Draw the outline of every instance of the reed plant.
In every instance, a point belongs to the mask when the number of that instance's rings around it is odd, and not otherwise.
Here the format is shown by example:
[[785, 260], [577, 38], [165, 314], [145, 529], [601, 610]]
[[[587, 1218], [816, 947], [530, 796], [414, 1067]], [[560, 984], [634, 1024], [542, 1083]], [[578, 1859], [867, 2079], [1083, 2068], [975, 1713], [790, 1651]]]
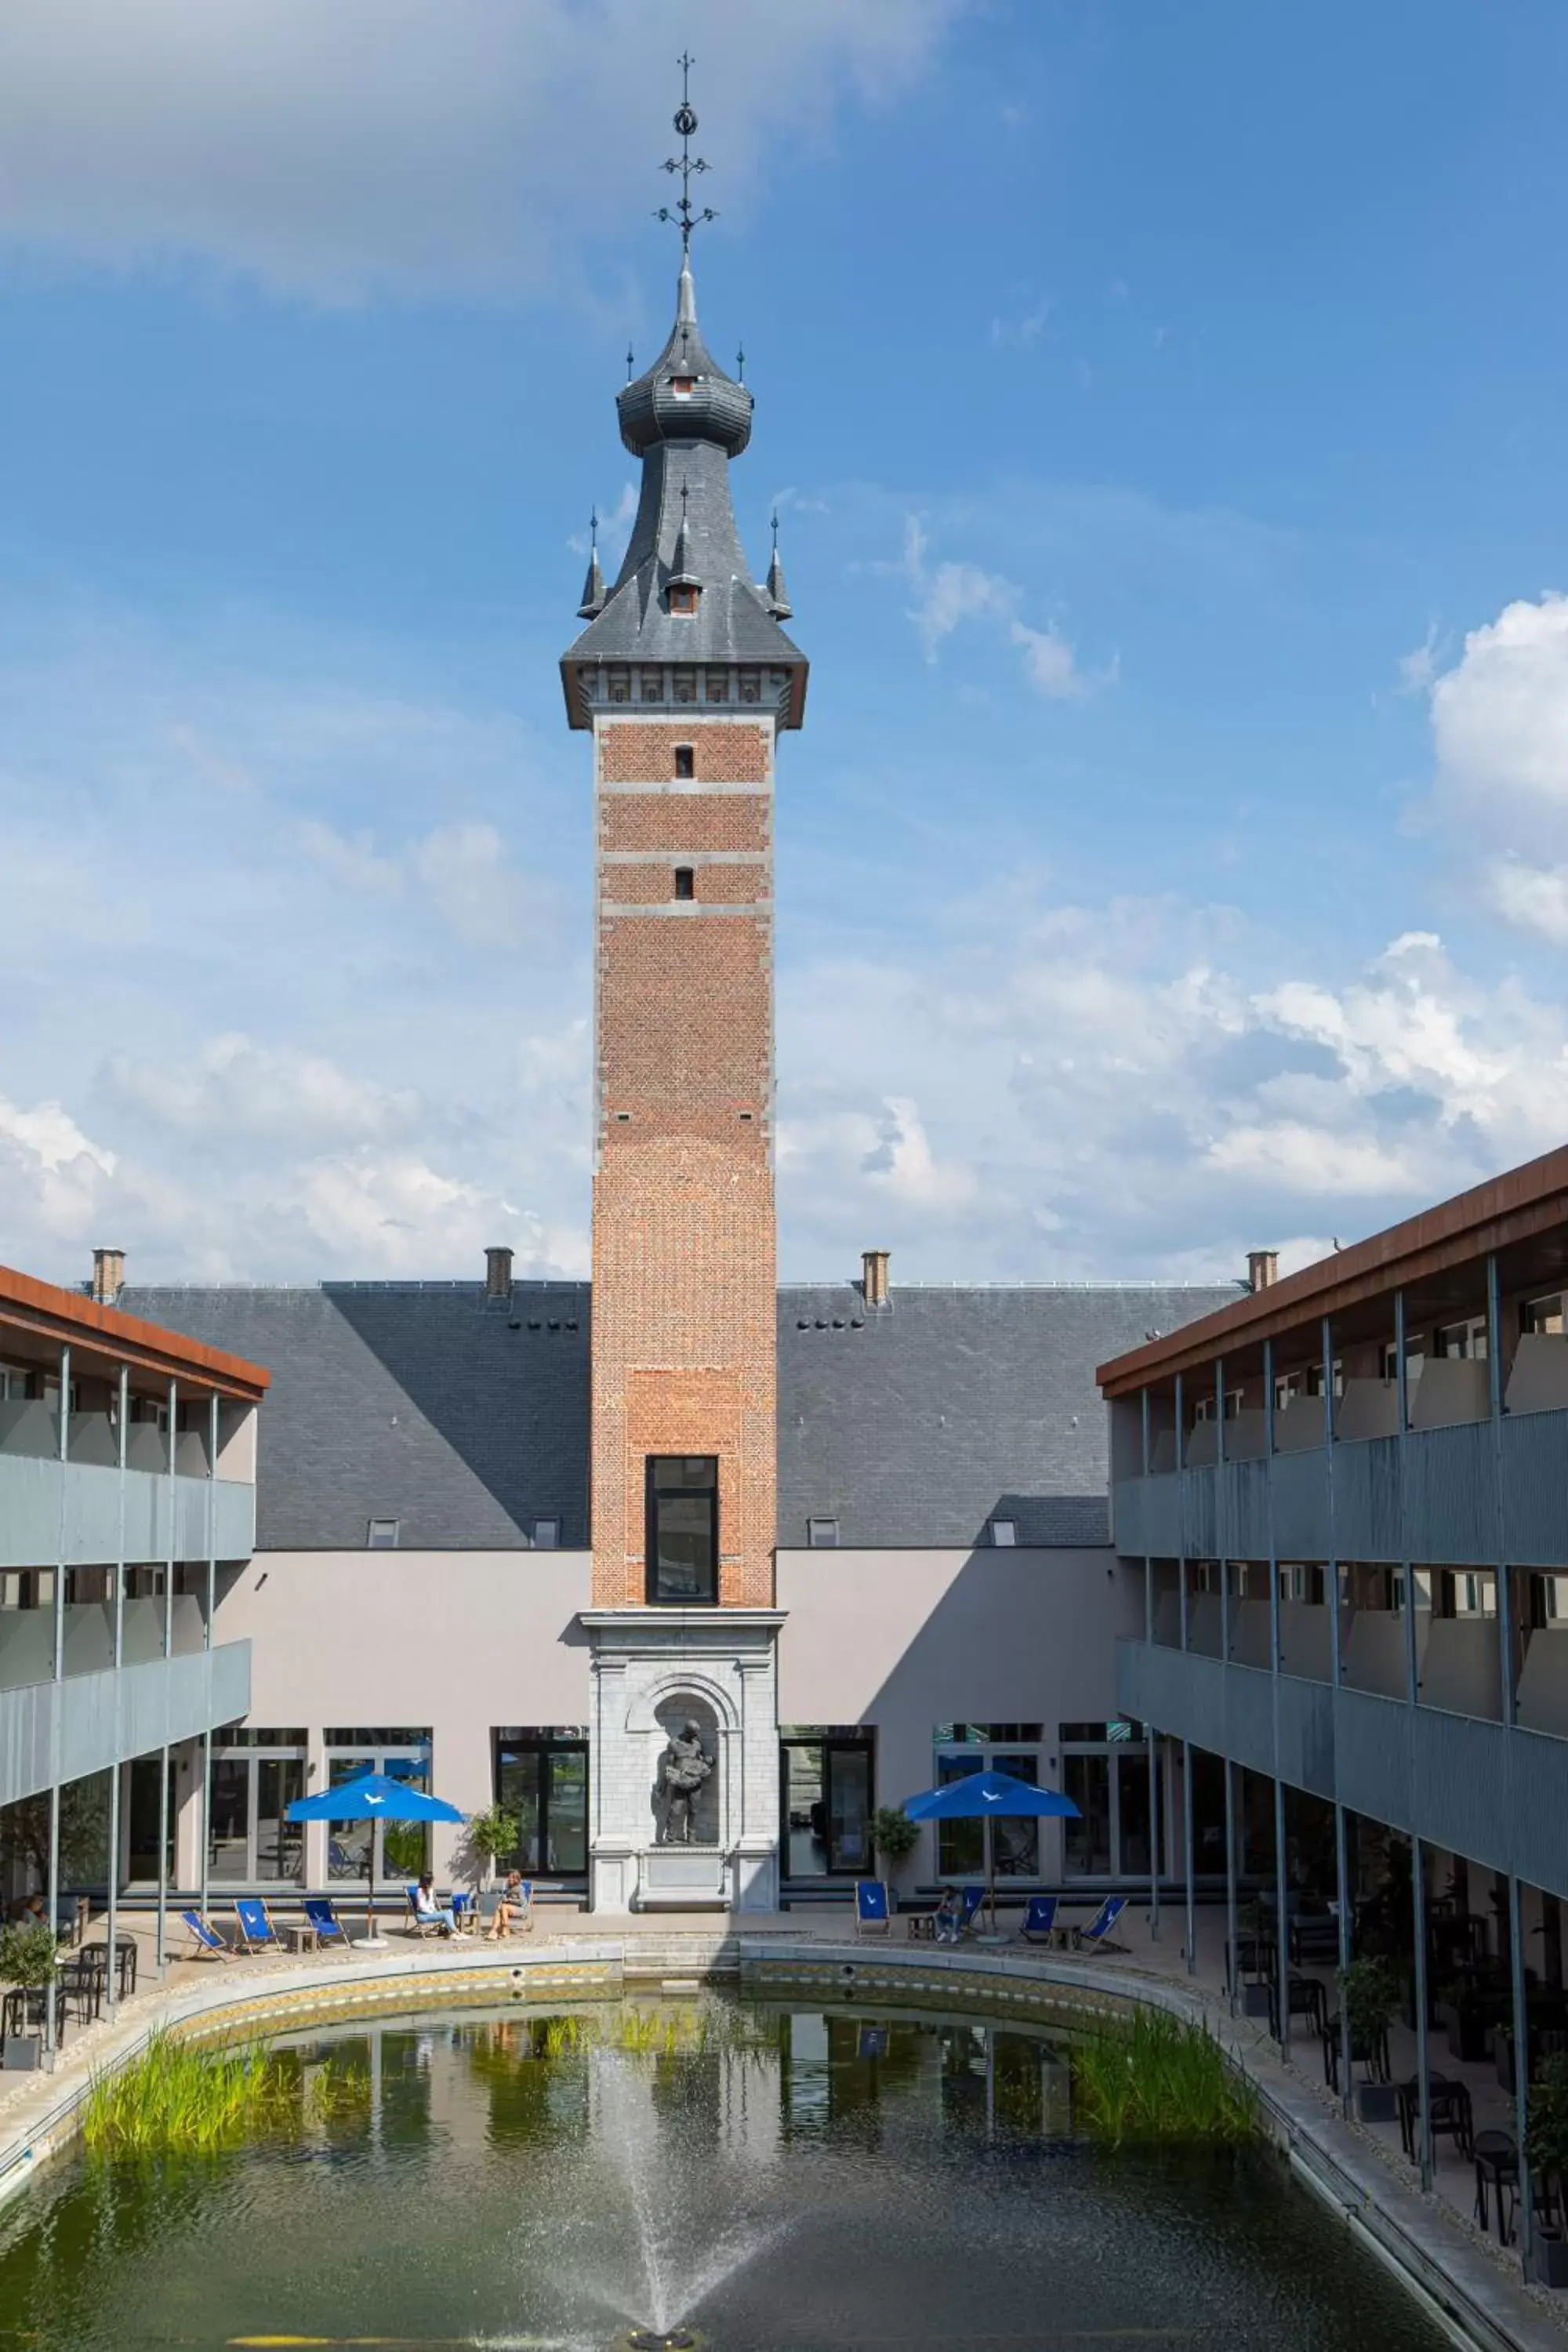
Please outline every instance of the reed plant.
[[214, 2048], [158, 2031], [141, 2057], [116, 2073], [95, 2075], [84, 2110], [84, 2139], [89, 2152], [118, 2157], [176, 2152], [216, 2153], [261, 2139], [296, 2135], [305, 2125], [338, 2122], [363, 2113], [370, 2096], [368, 2070], [349, 2063], [326, 2064], [307, 2082], [296, 2053], [278, 2053], [258, 2042]]
[[1258, 2104], [1253, 2086], [1230, 2065], [1216, 2041], [1203, 2028], [1162, 2011], [1138, 2009], [1127, 2022], [1103, 2026], [1085, 2038], [1070, 2053], [1076, 2115], [1091, 2137], [1115, 2147], [1129, 2141], [1237, 2143], [1254, 2137], [1259, 2126]]

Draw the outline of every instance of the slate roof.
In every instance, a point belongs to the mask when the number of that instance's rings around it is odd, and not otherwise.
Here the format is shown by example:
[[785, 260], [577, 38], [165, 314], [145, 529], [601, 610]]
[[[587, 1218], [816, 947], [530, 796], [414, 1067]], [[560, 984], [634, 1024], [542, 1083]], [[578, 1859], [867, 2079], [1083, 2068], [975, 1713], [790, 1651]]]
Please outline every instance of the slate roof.
[[[752, 394], [717, 367], [700, 339], [689, 268], [682, 268], [675, 327], [658, 361], [617, 396], [623, 440], [643, 463], [639, 506], [619, 574], [606, 598], [563, 657], [562, 669], [569, 724], [581, 729], [591, 722], [575, 675], [583, 667], [605, 664], [746, 665], [788, 672], [791, 684], [776, 706], [780, 726], [799, 727], [804, 707], [806, 658], [779, 625], [769, 593], [754, 582], [740, 541], [731, 499], [729, 465], [749, 440]], [[697, 611], [689, 615], [670, 612], [667, 590], [676, 576], [699, 583]], [[678, 399], [670, 388], [678, 379], [694, 388]], [[596, 604], [590, 584], [583, 607]]]
[[1094, 1372], [1105, 1355], [1230, 1303], [1240, 1286], [1099, 1287], [944, 1288], [894, 1286], [889, 1307], [868, 1312], [858, 1284], [780, 1289], [778, 1542], [805, 1545], [810, 1517], [837, 1517], [841, 1546], [948, 1546], [984, 1541], [989, 1519], [1012, 1519], [1019, 1545], [1089, 1547], [1109, 1542], [1107, 1425]]
[[[260, 1422], [258, 1549], [362, 1549], [371, 1517], [397, 1517], [401, 1549], [516, 1549], [529, 1544], [538, 1521], [555, 1519], [562, 1549], [588, 1544], [589, 1286], [563, 1282], [517, 1285], [509, 1306], [486, 1300], [481, 1284], [328, 1284], [317, 1288], [127, 1288], [123, 1309], [247, 1357], [273, 1374]], [[779, 1543], [804, 1546], [811, 1517], [837, 1517], [841, 1546], [915, 1548], [980, 1541], [991, 1518], [1013, 1518], [1019, 1544], [1089, 1547], [1108, 1540], [1106, 1415], [1094, 1381], [1100, 1361], [1233, 1300], [1240, 1286], [997, 1289], [894, 1286], [890, 1308], [868, 1313], [858, 1285], [788, 1286], [779, 1291]]]

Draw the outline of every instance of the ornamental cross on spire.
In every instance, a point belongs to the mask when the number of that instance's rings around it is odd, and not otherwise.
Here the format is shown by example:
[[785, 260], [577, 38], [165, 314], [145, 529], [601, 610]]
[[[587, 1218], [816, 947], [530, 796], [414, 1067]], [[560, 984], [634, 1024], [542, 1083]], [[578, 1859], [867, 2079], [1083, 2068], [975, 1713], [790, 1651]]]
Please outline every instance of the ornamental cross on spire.
[[695, 208], [690, 196], [691, 175], [704, 173], [710, 168], [703, 158], [690, 156], [689, 142], [698, 127], [698, 118], [689, 100], [689, 72], [694, 60], [685, 53], [678, 61], [683, 75], [683, 96], [674, 117], [674, 127], [681, 140], [681, 155], [667, 159], [663, 168], [671, 174], [680, 174], [682, 194], [674, 206], [659, 206], [656, 215], [660, 221], [676, 223], [681, 230], [683, 260], [689, 256], [691, 232], [694, 226], [718, 217], [712, 207]]

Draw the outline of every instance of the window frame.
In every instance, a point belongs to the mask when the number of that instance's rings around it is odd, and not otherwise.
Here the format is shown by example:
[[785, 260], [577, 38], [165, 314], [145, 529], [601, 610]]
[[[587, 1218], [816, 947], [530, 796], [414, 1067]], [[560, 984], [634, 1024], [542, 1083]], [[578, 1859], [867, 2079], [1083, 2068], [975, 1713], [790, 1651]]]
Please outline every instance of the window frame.
[[[719, 1456], [650, 1454], [645, 1457], [645, 1598], [649, 1606], [708, 1608], [719, 1605], [721, 1582]], [[705, 1496], [708, 1503], [708, 1558], [705, 1572], [707, 1590], [696, 1591], [666, 1591], [662, 1587], [659, 1550], [661, 1499], [689, 1501]], [[658, 1475], [661, 1465], [675, 1464], [688, 1465], [697, 1463], [711, 1465], [711, 1483], [706, 1489], [683, 1484], [661, 1487]]]

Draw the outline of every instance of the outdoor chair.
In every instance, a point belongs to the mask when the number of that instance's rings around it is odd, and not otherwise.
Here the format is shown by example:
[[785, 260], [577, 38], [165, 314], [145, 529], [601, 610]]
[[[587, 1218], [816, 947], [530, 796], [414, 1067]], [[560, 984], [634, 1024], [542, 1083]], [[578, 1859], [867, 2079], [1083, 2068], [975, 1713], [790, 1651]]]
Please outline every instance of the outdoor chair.
[[193, 1908], [181, 1912], [181, 1919], [194, 1940], [197, 1949], [188, 1957], [214, 1957], [226, 1960], [234, 1957], [223, 1937], [204, 1915]]
[[855, 1885], [856, 1931], [858, 1937], [889, 1935], [891, 1906], [887, 1885], [879, 1880], [864, 1879], [857, 1881]]
[[1111, 1932], [1126, 1907], [1127, 1897], [1121, 1895], [1108, 1896], [1087, 1926], [1073, 1930], [1074, 1948], [1079, 1949], [1089, 1948], [1113, 1951], [1125, 1954], [1129, 1948], [1112, 1938]]
[[[1352, 2031], [1352, 2065], [1364, 2064], [1369, 2080], [1386, 2084], [1392, 2076], [1386, 2028], [1374, 2036]], [[1336, 2094], [1340, 2087], [1340, 2061], [1343, 2030], [1342, 2016], [1337, 2013], [1328, 2019], [1323, 2038], [1325, 2082]]]
[[1042, 1943], [1049, 1945], [1054, 1942], [1058, 1899], [1056, 1895], [1037, 1895], [1029, 1898], [1019, 1933], [1020, 1939], [1027, 1943]]
[[422, 1916], [417, 1906], [416, 1889], [413, 1885], [405, 1889], [408, 1917], [407, 1923], [409, 1931], [418, 1938], [442, 1935], [446, 1932], [443, 1924], [439, 1918]]
[[960, 1938], [978, 1934], [976, 1920], [986, 1899], [986, 1888], [977, 1885], [966, 1885], [961, 1889], [962, 1913], [959, 1925]]
[[282, 1948], [281, 1941], [272, 1925], [266, 1901], [258, 1898], [237, 1898], [234, 1906], [240, 1945], [247, 1954]]
[[1516, 2142], [1511, 2135], [1500, 2129], [1486, 2129], [1475, 2135], [1472, 2150], [1476, 2181], [1475, 2220], [1483, 2235], [1489, 2231], [1489, 2182], [1495, 2191], [1498, 2240], [1500, 2244], [1507, 2242], [1509, 2210], [1517, 2197], [1518, 2164]]
[[315, 1935], [319, 1948], [339, 1944], [346, 1946], [349, 1940], [346, 1930], [338, 1917], [333, 1902], [329, 1898], [305, 1898], [302, 1907], [306, 1922]]

